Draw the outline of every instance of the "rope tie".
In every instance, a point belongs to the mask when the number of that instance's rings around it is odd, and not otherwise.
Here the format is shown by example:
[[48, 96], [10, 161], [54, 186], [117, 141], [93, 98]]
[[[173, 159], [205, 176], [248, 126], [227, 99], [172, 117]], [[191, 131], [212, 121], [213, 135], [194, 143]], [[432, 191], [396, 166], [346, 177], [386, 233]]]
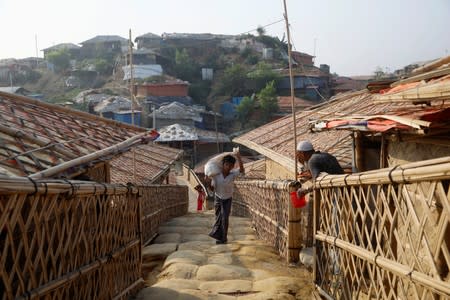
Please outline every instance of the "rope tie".
[[379, 266], [377, 262], [377, 260], [380, 255], [381, 254], [376, 254], [374, 258], [374, 263], [378, 268]]
[[345, 187], [348, 187], [347, 178], [352, 174], [347, 174], [346, 176], [345, 174], [344, 181]]
[[69, 184], [71, 188], [71, 192], [70, 197], [69, 199], [74, 197], [76, 189], [74, 185], [71, 181], [67, 179], [63, 179], [63, 181]]
[[389, 172], [388, 175], [389, 181], [390, 179], [391, 184], [396, 184], [396, 182], [394, 181], [392, 177], [392, 173], [398, 168], [399, 168], [399, 165], [394, 166]]
[[31, 195], [30, 193], [30, 196], [34, 196], [38, 191], [38, 186], [36, 181], [29, 177], [26, 178], [31, 182], [32, 182], [32, 183], [34, 187], [34, 191]]
[[48, 193], [48, 186], [46, 182], [43, 183], [45, 188], [44, 195], [44, 197], [45, 199]]

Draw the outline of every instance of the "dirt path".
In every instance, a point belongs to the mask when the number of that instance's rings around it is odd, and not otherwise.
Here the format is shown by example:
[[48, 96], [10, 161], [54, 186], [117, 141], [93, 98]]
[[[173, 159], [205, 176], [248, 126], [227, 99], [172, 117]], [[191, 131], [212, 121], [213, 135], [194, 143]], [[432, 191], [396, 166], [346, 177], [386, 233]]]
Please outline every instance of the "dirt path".
[[274, 248], [257, 239], [251, 226], [251, 222], [246, 218], [230, 217], [229, 243], [222, 245], [216, 245], [214, 240], [207, 235], [214, 219], [211, 211], [204, 213], [190, 213], [185, 216], [173, 219], [160, 227], [160, 234], [152, 244], [143, 249], [143, 266], [144, 278], [148, 286], [137, 295], [137, 299], [210, 299], [311, 299], [313, 288], [311, 275], [304, 267], [288, 267], [284, 259], [279, 257]]

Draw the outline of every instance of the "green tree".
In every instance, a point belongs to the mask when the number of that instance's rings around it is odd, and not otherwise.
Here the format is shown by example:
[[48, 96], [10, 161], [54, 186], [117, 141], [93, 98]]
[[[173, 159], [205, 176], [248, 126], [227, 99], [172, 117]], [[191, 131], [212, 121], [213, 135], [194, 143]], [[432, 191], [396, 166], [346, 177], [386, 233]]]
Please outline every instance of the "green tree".
[[275, 85], [275, 81], [270, 81], [272, 82], [267, 83], [265, 87], [257, 94], [257, 97], [259, 101], [261, 110], [262, 110], [263, 121], [265, 122], [269, 121], [270, 117], [275, 113], [277, 112], [279, 108], [278, 105]]
[[250, 114], [253, 112], [255, 102], [253, 98], [247, 96], [243, 98], [241, 102], [236, 108], [236, 109], [238, 113], [238, 117], [241, 123], [242, 124], [249, 119]]
[[236, 64], [235, 65], [228, 67], [224, 70], [224, 74], [219, 86], [219, 94], [224, 95], [235, 96], [239, 96], [247, 93], [248, 89], [246, 83], [247, 78], [246, 73], [247, 75], [247, 70], [242, 65]]
[[57, 50], [50, 52], [47, 56], [47, 60], [55, 66], [55, 71], [58, 72], [63, 72], [67, 70], [70, 66], [70, 53], [66, 50], [68, 49], [59, 49], [61, 50]]
[[258, 63], [254, 71], [248, 73], [247, 76], [252, 82], [254, 89], [254, 91], [258, 91], [264, 88], [269, 82], [274, 81], [275, 85], [280, 79], [281, 78], [279, 74], [275, 71], [274, 71], [270, 65], [264, 62], [259, 62], [261, 63]]
[[175, 70], [176, 76], [182, 79], [187, 81], [192, 82], [199, 79], [200, 73], [199, 68], [189, 55], [186, 49], [181, 50], [177, 49], [175, 55]]
[[261, 26], [258, 26], [256, 30], [259, 36], [262, 36], [266, 34], [266, 30]]
[[96, 58], [94, 62], [95, 70], [98, 72], [103, 75], [107, 75], [112, 72], [112, 69], [113, 67], [107, 60], [99, 58], [97, 60]]

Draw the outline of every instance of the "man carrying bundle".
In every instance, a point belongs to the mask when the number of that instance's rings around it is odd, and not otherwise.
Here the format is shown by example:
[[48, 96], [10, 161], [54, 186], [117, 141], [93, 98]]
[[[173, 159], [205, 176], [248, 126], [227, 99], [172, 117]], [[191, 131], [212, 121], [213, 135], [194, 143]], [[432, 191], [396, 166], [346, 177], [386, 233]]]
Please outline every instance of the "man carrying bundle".
[[[239, 151], [235, 153], [236, 158], [232, 155], [227, 155], [223, 157], [221, 162], [222, 164], [221, 171], [216, 174], [208, 176], [207, 179], [210, 184], [211, 189], [214, 191], [215, 197], [214, 203], [215, 209], [215, 222], [211, 231], [208, 235], [215, 239], [216, 239], [216, 244], [223, 244], [227, 243], [227, 237], [229, 218], [231, 207], [232, 197], [234, 189], [234, 179], [245, 172]], [[239, 170], [235, 169], [234, 168], [237, 159], [239, 164]]]

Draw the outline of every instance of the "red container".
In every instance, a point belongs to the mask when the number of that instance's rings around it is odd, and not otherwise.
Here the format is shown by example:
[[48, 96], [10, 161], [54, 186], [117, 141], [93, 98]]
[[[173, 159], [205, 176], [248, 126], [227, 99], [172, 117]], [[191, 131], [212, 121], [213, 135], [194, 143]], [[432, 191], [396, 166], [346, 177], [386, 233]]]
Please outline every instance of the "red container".
[[296, 191], [292, 191], [294, 192], [290, 192], [291, 200], [292, 204], [294, 208], [301, 208], [305, 206], [306, 204], [306, 202], [305, 195], [299, 198]]

